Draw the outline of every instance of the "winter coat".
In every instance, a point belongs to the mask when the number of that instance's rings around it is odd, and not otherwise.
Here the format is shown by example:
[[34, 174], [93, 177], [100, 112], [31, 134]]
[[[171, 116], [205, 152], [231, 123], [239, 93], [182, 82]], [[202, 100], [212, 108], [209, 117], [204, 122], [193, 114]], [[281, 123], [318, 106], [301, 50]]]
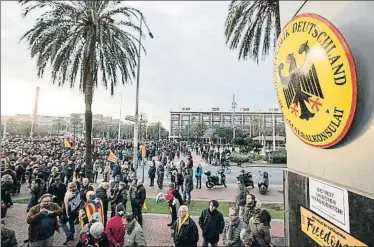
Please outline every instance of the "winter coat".
[[50, 204], [50, 205], [52, 213], [51, 215], [46, 216], [40, 213], [41, 208], [39, 204], [31, 208], [30, 209], [27, 215], [27, 220], [25, 221], [29, 224], [28, 235], [28, 239], [30, 242], [34, 242], [40, 240], [39, 237], [40, 231], [43, 230], [40, 225], [41, 223], [42, 217], [54, 217], [54, 225], [55, 229], [53, 230], [57, 231], [59, 226], [58, 224], [57, 217], [58, 216], [62, 214], [62, 210], [57, 204], [53, 203]]
[[224, 246], [229, 247], [241, 247], [242, 245], [241, 238], [240, 240], [240, 235], [241, 229], [242, 229], [246, 227], [246, 225], [239, 217], [235, 223], [231, 223], [232, 224], [231, 229], [231, 238], [229, 239], [227, 239], [227, 235], [230, 228], [230, 224], [231, 219], [230, 218], [226, 220], [225, 226], [224, 228], [222, 238], [223, 236], [223, 242]]
[[225, 223], [224, 218], [221, 212], [215, 210], [211, 213], [208, 208], [207, 208], [202, 211], [200, 218], [199, 216], [199, 224], [202, 230], [202, 233], [203, 237], [207, 242], [212, 243], [217, 243], [219, 240], [219, 235], [222, 234], [224, 227]]
[[134, 223], [135, 225], [133, 229], [131, 230], [126, 230], [125, 236], [124, 239], [125, 244], [124, 246], [134, 247], [138, 247], [147, 246], [145, 239], [144, 231], [143, 230], [139, 223], [135, 221]]
[[61, 183], [58, 185], [55, 183], [51, 185], [48, 190], [48, 193], [53, 195], [53, 202], [58, 203], [59, 203], [63, 202], [65, 196], [66, 190], [66, 185], [62, 183]]
[[156, 171], [156, 167], [152, 165], [152, 167], [151, 165], [148, 172], [149, 178], [153, 179], [154, 177], [155, 179]]
[[239, 188], [237, 188], [237, 194], [235, 202], [238, 206], [245, 206], [246, 202], [246, 191], [244, 186], [242, 185], [241, 184]]
[[107, 194], [107, 192], [104, 188], [100, 187], [96, 189], [96, 197], [101, 199], [102, 203], [103, 203], [104, 211], [107, 212], [109, 200], [109, 198]]
[[271, 241], [270, 228], [269, 226], [265, 226], [262, 222], [261, 224], [258, 217], [252, 217], [249, 222], [249, 226], [252, 233], [254, 237], [257, 241], [260, 246], [263, 247], [270, 247], [271, 245]]
[[144, 186], [143, 185], [139, 185], [137, 188], [137, 190], [135, 194], [135, 199], [136, 199], [138, 204], [143, 205], [146, 199], [146, 190]]
[[187, 175], [185, 181], [185, 190], [188, 192], [186, 193], [190, 193], [193, 189], [193, 180], [191, 175]]
[[14, 247], [18, 246], [17, 240], [15, 235], [15, 231], [2, 225], [1, 228], [1, 247]]
[[261, 201], [257, 200], [251, 205], [247, 204], [245, 205], [244, 216], [244, 223], [248, 225], [249, 225], [249, 222], [252, 217], [259, 214], [261, 211]]
[[116, 247], [117, 244], [120, 244], [120, 246], [123, 246], [124, 242], [125, 229], [123, 226], [122, 217], [120, 216], [115, 216], [112, 218], [108, 220], [105, 231], [109, 240], [110, 244], [110, 247]]
[[201, 177], [203, 173], [203, 171], [202, 167], [197, 167], [195, 172], [195, 176], [197, 177]]
[[174, 223], [173, 230], [174, 228], [173, 237], [175, 247], [196, 247], [199, 239], [199, 234], [198, 229], [195, 222], [189, 217], [188, 218], [182, 225], [179, 230], [178, 232], [178, 229], [179, 219]]
[[41, 187], [36, 188], [31, 191], [31, 196], [30, 201], [28, 205], [27, 210], [31, 210], [29, 209], [35, 206], [36, 205], [37, 205], [39, 200], [42, 195], [43, 192]]

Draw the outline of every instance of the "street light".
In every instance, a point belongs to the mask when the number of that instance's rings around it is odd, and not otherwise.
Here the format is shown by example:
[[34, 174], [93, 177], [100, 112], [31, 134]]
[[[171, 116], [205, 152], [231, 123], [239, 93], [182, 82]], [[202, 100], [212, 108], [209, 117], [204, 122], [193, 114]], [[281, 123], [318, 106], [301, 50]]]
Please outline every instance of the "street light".
[[141, 50], [142, 44], [141, 46], [142, 36], [142, 27], [143, 23], [144, 23], [147, 29], [149, 36], [153, 39], [154, 37], [149, 28], [147, 24], [144, 20], [143, 14], [142, 16], [141, 14], [140, 25], [138, 53], [137, 72], [136, 93], [135, 115], [134, 128], [134, 137], [133, 158], [133, 164], [135, 165], [135, 169], [139, 168], [138, 167], [137, 157], [138, 147], [138, 125], [139, 111], [138, 113], [139, 105], [139, 90], [140, 70], [140, 66]]

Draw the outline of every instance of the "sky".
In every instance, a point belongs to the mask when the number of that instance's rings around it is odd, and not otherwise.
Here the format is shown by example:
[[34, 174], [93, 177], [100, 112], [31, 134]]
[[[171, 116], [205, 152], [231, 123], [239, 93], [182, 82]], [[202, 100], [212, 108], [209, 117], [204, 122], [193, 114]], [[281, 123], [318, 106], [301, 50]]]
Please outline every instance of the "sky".
[[[234, 93], [238, 108], [250, 108], [250, 110], [266, 110], [277, 106], [274, 86], [272, 79], [272, 55], [259, 65], [251, 61], [238, 61], [237, 56], [238, 52], [229, 50], [225, 43], [224, 24], [229, 2], [221, 1], [161, 2], [151, 1], [127, 2], [126, 3], [142, 11], [154, 36], [154, 39], [146, 39], [144, 43], [148, 55], [141, 58], [140, 86], [140, 99], [139, 112], [145, 113], [150, 121], [161, 121], [165, 127], [169, 127], [170, 109], [179, 110], [183, 107], [189, 107], [193, 110], [210, 109], [215, 106], [225, 110], [231, 109], [232, 98]], [[19, 41], [20, 37], [34, 25], [37, 14], [25, 18], [21, 17], [21, 8], [17, 1], [1, 2], [1, 115], [32, 114], [35, 97], [35, 87], [40, 86], [38, 115], [67, 116], [71, 113], [84, 113], [84, 95], [76, 89], [71, 89], [67, 86], [61, 88], [51, 83], [50, 73], [46, 72], [42, 79], [37, 78], [36, 62], [30, 58], [30, 53], [26, 43]], [[112, 95], [100, 86], [95, 92], [93, 103], [93, 114], [101, 114], [119, 119], [121, 94]], [[135, 79], [133, 84], [117, 87], [115, 92], [122, 93], [122, 119], [127, 115], [135, 115]]]

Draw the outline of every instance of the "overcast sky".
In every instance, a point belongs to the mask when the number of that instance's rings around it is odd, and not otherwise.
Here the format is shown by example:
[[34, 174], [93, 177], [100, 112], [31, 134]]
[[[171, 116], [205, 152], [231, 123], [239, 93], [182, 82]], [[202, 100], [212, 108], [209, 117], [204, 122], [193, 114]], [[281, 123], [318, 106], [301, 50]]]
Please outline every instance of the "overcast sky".
[[[140, 112], [146, 113], [151, 121], [162, 121], [168, 129], [169, 113], [170, 109], [179, 109], [183, 107], [190, 107], [197, 110], [218, 107], [226, 110], [231, 107], [232, 95], [235, 94], [238, 107], [248, 107], [253, 110], [264, 110], [277, 106], [272, 79], [272, 67], [271, 56], [264, 62], [258, 65], [250, 61], [237, 61], [237, 51], [230, 51], [225, 43], [224, 32], [224, 23], [229, 2], [198, 1], [186, 2], [161, 2], [141, 1], [130, 4], [143, 12], [154, 35], [154, 39], [147, 39], [145, 43], [148, 55], [141, 60], [140, 88]], [[71, 89], [67, 86], [62, 88], [52, 85], [49, 72], [43, 79], [38, 79], [36, 75], [36, 62], [30, 59], [28, 47], [25, 43], [19, 43], [19, 37], [34, 24], [35, 16], [21, 18], [21, 7], [16, 1], [10, 2], [1, 1], [1, 115], [22, 113], [23, 114], [32, 114], [36, 86], [40, 86], [40, 94], [38, 115], [56, 115], [67, 116], [72, 112], [84, 113], [84, 97], [77, 89]], [[93, 113], [119, 118], [120, 95], [111, 96], [104, 88], [99, 88], [95, 93], [93, 107]], [[123, 94], [122, 116], [134, 114], [135, 92], [135, 80], [133, 85], [120, 86], [115, 90]]]

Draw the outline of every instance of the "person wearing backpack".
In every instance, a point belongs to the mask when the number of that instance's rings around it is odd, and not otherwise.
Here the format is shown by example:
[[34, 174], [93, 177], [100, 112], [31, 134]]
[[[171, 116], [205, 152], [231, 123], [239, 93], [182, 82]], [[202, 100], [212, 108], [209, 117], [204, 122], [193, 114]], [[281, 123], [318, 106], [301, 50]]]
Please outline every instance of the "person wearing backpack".
[[203, 246], [206, 247], [210, 244], [213, 247], [217, 247], [217, 244], [219, 240], [219, 235], [222, 234], [225, 225], [224, 218], [221, 212], [220, 212], [216, 209], [220, 206], [219, 205], [218, 201], [212, 199], [209, 203], [209, 208], [203, 209], [201, 215], [199, 218], [198, 223], [202, 230], [203, 240]]

